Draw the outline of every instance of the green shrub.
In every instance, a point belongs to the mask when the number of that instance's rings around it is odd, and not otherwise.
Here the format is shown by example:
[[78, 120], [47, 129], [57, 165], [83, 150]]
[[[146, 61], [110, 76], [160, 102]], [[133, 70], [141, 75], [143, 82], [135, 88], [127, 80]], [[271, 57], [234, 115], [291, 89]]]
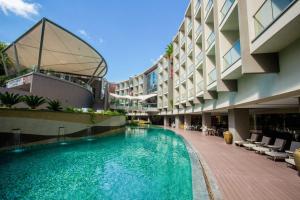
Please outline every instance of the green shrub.
[[48, 100], [47, 104], [48, 103], [47, 109], [51, 110], [52, 111], [62, 111], [63, 107], [62, 109], [61, 103], [57, 100]]
[[22, 102], [22, 96], [18, 95], [20, 94], [15, 94], [6, 92], [4, 94], [0, 94], [0, 99], [3, 105], [4, 105], [9, 108], [10, 108], [14, 105], [18, 103]]
[[24, 96], [23, 99], [24, 103], [28, 105], [31, 109], [35, 109], [39, 106], [47, 102], [46, 101], [43, 97], [41, 97], [34, 95], [26, 96], [28, 95]]

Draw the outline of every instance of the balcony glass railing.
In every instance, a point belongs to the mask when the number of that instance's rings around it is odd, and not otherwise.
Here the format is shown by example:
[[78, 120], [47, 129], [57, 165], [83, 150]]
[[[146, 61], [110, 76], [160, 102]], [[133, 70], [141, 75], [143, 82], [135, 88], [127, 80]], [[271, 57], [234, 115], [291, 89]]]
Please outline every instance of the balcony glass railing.
[[185, 82], [186, 80], [186, 73], [185, 72], [181, 74], [180, 82], [181, 80], [181, 82]]
[[194, 88], [190, 88], [188, 94], [189, 99], [190, 98], [194, 97]]
[[193, 43], [191, 41], [188, 46], [189, 52], [193, 50]]
[[214, 67], [215, 68], [211, 70], [208, 74], [208, 85], [209, 85], [216, 81], [217, 76], [216, 75], [216, 68]]
[[176, 103], [179, 103], [180, 101], [180, 96], [177, 96], [176, 101]]
[[182, 63], [186, 61], [186, 56], [187, 55], [183, 54], [180, 59], [181, 64]]
[[194, 64], [191, 64], [188, 69], [188, 76], [192, 75], [194, 71]]
[[207, 3], [205, 10], [207, 13], [209, 11], [213, 4], [213, 0], [208, 0]]
[[215, 40], [215, 33], [213, 32], [212, 31], [207, 39], [207, 47], [209, 48]]
[[180, 81], [178, 78], [176, 81], [176, 86], [175, 84], [176, 88], [178, 85], [179, 87]]
[[202, 83], [204, 83], [202, 79], [201, 81], [197, 83], [197, 93], [198, 93], [202, 92], [204, 88], [204, 84]]
[[199, 36], [202, 31], [203, 30], [201, 25], [198, 25], [197, 29], [196, 30], [196, 36]]
[[188, 25], [188, 30], [189, 32], [192, 28], [193, 24], [191, 20], [190, 21]]
[[296, 1], [297, 0], [266, 0], [256, 13], [254, 16], [254, 24], [255, 32], [256, 36], [263, 32], [266, 28], [282, 14], [292, 3]]
[[166, 81], [168, 80], [168, 75], [165, 75], [163, 80]]
[[198, 64], [203, 61], [203, 52], [202, 51], [199, 53], [198, 54], [196, 57], [196, 63]]
[[235, 1], [236, 0], [225, 0], [225, 1], [220, 11], [221, 17], [221, 23], [222, 21], [225, 17]]
[[181, 96], [181, 101], [182, 101], [186, 100], [187, 96], [186, 92], [184, 93], [182, 93]]
[[223, 71], [224, 71], [234, 64], [237, 60], [238, 61], [241, 57], [240, 40], [237, 40], [232, 47], [223, 57], [223, 62], [224, 66], [223, 67]]
[[176, 72], [179, 68], [179, 63], [177, 63], [174, 68], [174, 69]]
[[181, 44], [183, 44], [185, 42], [186, 38], [184, 35], [181, 39]]
[[198, 11], [198, 9], [199, 9], [201, 4], [201, 0], [197, 0], [196, 7], [195, 5], [195, 10]]

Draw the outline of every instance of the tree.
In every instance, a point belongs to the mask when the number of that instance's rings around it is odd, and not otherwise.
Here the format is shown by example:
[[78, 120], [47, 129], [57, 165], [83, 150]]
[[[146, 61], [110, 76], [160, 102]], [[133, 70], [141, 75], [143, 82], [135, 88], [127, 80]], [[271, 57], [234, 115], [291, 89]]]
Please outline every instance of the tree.
[[168, 56], [169, 60], [171, 60], [173, 53], [173, 45], [171, 42], [166, 48], [166, 55]]
[[43, 97], [41, 97], [33, 95], [29, 95], [31, 96], [24, 96], [23, 99], [24, 103], [26, 103], [31, 109], [35, 109], [39, 106], [47, 102], [45, 100]]
[[[13, 64], [12, 62], [6, 54], [5, 53], [3, 54], [4, 58], [3, 59], [6, 64], [7, 68], [10, 68]], [[0, 57], [0, 76], [3, 75], [5, 75], [4, 65], [3, 64], [1, 54]], [[0, 41], [0, 54], [7, 46], [7, 44], [3, 42]]]
[[63, 109], [60, 102], [57, 100], [48, 100], [47, 104], [48, 103], [47, 109], [51, 110], [52, 111], [61, 111]]
[[20, 94], [15, 94], [6, 92], [4, 94], [0, 94], [0, 99], [3, 105], [4, 105], [9, 108], [10, 108], [14, 105], [22, 101], [22, 96], [18, 95]]

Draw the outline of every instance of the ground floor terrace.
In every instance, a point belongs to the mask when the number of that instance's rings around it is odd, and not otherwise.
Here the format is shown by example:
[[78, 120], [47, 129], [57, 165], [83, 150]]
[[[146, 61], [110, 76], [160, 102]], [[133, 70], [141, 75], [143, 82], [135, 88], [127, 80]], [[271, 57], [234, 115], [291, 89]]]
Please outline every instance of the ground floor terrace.
[[254, 199], [269, 200], [278, 200], [299, 199], [300, 195], [300, 178], [297, 174], [297, 171], [291, 168], [287, 167], [287, 164], [283, 162], [275, 162], [262, 155], [249, 151], [244, 148], [233, 145], [227, 145], [221, 137], [211, 136], [207, 136], [198, 131], [193, 131], [168, 127], [183, 136], [198, 152], [200, 156], [206, 164], [213, 175], [217, 183], [223, 199], [227, 199], [232, 200], [237, 199], [250, 200]]

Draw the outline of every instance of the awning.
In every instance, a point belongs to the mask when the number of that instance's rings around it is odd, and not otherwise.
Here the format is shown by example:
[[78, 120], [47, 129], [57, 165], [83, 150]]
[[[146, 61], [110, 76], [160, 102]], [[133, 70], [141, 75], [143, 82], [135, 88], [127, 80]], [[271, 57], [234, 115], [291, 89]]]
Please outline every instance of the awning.
[[[24, 69], [31, 69], [35, 68], [39, 71], [52, 71], [82, 76], [97, 77], [103, 77], [107, 72], [107, 64], [104, 58], [93, 47], [77, 36], [62, 27], [47, 19], [44, 18], [6, 48], [4, 51], [13, 62], [15, 66], [15, 72]], [[11, 69], [9, 73], [14, 73]]]
[[117, 99], [122, 99], [133, 100], [144, 101], [150, 98], [157, 96], [157, 94], [155, 93], [150, 94], [146, 95], [135, 96], [123, 95], [119, 95], [112, 93], [109, 94], [109, 95]]

